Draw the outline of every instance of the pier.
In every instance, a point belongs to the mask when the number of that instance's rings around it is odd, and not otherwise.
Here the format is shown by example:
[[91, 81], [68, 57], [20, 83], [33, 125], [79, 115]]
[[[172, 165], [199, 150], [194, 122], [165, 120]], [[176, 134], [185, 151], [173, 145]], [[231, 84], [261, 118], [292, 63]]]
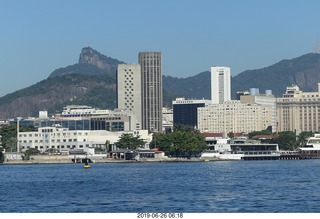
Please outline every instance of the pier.
[[280, 158], [278, 159], [283, 160], [296, 160], [301, 158], [301, 156], [300, 152], [296, 151], [281, 151], [280, 154]]

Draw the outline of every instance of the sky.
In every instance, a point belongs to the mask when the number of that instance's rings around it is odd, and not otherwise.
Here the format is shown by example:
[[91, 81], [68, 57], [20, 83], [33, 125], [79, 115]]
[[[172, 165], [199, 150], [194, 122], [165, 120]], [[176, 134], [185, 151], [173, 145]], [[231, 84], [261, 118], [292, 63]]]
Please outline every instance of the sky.
[[231, 68], [231, 74], [234, 76], [246, 70], [258, 69], [272, 65], [284, 59], [291, 59], [312, 52], [319, 47], [320, 25], [320, 1], [316, 0], [205, 0], [44, 0], [0, 0], [0, 73], [1, 77], [0, 92], [0, 97], [29, 86], [47, 78], [56, 69], [77, 63], [82, 48], [88, 46], [107, 56], [129, 63], [138, 63], [138, 52], [151, 51], [160, 51], [162, 55], [162, 61], [163, 75], [184, 78], [189, 77], [208, 70], [213, 66], [227, 66]]

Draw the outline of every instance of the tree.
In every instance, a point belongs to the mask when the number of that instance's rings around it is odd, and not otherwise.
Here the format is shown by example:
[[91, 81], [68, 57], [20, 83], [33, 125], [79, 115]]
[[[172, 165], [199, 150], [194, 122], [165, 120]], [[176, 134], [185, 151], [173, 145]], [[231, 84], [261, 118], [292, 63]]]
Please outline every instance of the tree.
[[110, 141], [108, 140], [106, 140], [105, 145], [106, 151], [109, 152], [111, 150], [109, 149]]
[[283, 131], [285, 132], [281, 132], [273, 139], [273, 143], [277, 143], [279, 147], [280, 150], [295, 150], [298, 146], [298, 142], [296, 141], [296, 137], [295, 132], [289, 131]]
[[[2, 145], [3, 148], [7, 150], [8, 149], [12, 149], [10, 150], [16, 149], [17, 137], [17, 126], [15, 125], [8, 125], [0, 128], [0, 133]], [[28, 127], [23, 126], [19, 126], [19, 132], [25, 132], [37, 130], [32, 126], [26, 126]]]
[[144, 146], [145, 142], [145, 141], [138, 136], [134, 136], [133, 134], [129, 133], [123, 133], [120, 137], [118, 141], [116, 142], [116, 146], [121, 149], [123, 149], [136, 150], [136, 149]]
[[314, 133], [310, 131], [303, 131], [305, 132], [301, 132], [298, 136], [298, 143], [300, 147], [303, 147], [306, 143], [308, 138], [314, 135]]
[[163, 151], [167, 154], [179, 157], [191, 157], [192, 155], [196, 155], [202, 152], [207, 146], [204, 140], [204, 138], [197, 130], [191, 129], [179, 128], [175, 128], [173, 132], [165, 134], [155, 134], [151, 143], [152, 146], [155, 146], [156, 141], [156, 147]]
[[232, 139], [233, 137], [234, 139], [234, 133], [233, 132], [229, 132], [228, 137]]
[[3, 148], [7, 150], [14, 147], [13, 143], [14, 143], [13, 139], [17, 139], [17, 129], [16, 125], [9, 125], [1, 127], [0, 132], [1, 139], [2, 145]]
[[184, 125], [180, 124], [182, 125], [176, 125], [173, 127], [173, 131], [175, 132], [180, 131], [187, 132], [191, 132], [195, 131], [194, 127], [193, 127], [189, 125]]
[[3, 163], [4, 161], [4, 156], [1, 150], [0, 153], [0, 163]]
[[36, 149], [32, 148], [29, 149], [24, 152], [24, 156], [23, 159], [25, 160], [29, 160], [31, 155], [37, 154], [41, 152], [40, 151]]
[[267, 130], [255, 131], [248, 133], [248, 137], [251, 139], [253, 137], [257, 135], [270, 135], [273, 133], [271, 131], [266, 129]]

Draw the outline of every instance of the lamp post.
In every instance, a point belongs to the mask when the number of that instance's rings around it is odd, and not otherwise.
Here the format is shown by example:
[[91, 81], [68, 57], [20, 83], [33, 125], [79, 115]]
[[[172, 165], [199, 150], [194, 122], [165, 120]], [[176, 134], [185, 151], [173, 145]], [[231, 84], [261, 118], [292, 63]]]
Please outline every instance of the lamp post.
[[19, 119], [17, 116], [17, 153], [19, 153], [19, 146], [20, 148], [19, 141]]

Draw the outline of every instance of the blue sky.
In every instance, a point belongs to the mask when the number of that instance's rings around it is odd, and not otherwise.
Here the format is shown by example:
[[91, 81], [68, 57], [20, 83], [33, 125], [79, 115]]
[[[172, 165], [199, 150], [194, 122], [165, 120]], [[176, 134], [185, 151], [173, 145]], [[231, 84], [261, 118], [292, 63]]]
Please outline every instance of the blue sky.
[[270, 0], [266, 1], [256, 0], [78, 0], [0, 0], [0, 72], [1, 76], [0, 97], [15, 91], [32, 85], [48, 77], [51, 72], [58, 68], [77, 63], [82, 47], [89, 46], [105, 55], [129, 63], [136, 63], [139, 51], [161, 51], [163, 62], [163, 74], [178, 77], [189, 77], [210, 69], [211, 66], [229, 66], [233, 76], [246, 70], [263, 68], [284, 59], [292, 59], [311, 52], [319, 40], [320, 34], [320, 1], [312, 0]]

